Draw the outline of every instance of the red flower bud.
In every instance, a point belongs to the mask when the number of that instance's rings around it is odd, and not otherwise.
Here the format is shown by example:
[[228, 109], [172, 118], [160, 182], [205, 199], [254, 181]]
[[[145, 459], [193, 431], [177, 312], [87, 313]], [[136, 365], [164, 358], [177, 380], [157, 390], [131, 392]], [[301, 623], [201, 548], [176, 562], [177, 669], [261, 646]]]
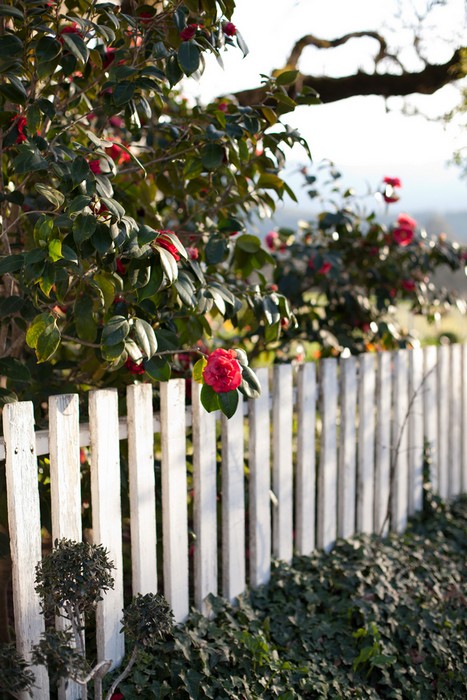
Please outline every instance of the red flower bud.
[[180, 38], [184, 41], [188, 41], [192, 39], [195, 35], [197, 31], [198, 27], [198, 25], [193, 23], [194, 24], [190, 24], [180, 32]]
[[231, 391], [238, 388], [242, 382], [242, 373], [240, 365], [236, 358], [236, 352], [233, 350], [226, 350], [219, 348], [210, 354], [203, 372], [203, 376], [205, 383], [212, 387], [216, 393], [223, 393]]
[[140, 375], [144, 374], [145, 371], [143, 362], [136, 363], [130, 358], [128, 358], [125, 363], [124, 365], [127, 370], [132, 374], [136, 375]]
[[174, 234], [174, 232], [169, 230], [165, 231], [163, 230], [161, 231], [156, 231], [159, 235], [154, 241], [155, 244], [163, 248], [169, 252], [174, 258], [178, 262], [180, 259], [180, 255], [176, 247], [168, 236], [166, 235], [167, 233]]
[[91, 170], [94, 174], [100, 174], [101, 172], [100, 161], [99, 159], [95, 159], [88, 162], [89, 166]]
[[223, 30], [225, 35], [231, 37], [236, 35], [237, 31], [236, 26], [231, 22], [225, 22], [223, 26]]

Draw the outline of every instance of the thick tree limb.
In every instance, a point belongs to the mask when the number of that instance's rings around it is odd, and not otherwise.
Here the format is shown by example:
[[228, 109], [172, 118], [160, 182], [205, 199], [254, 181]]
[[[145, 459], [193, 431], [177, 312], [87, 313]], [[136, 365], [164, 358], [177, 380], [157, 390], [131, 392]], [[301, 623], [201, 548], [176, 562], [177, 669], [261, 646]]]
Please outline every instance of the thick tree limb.
[[299, 40], [295, 44], [288, 59], [287, 64], [290, 68], [295, 69], [299, 59], [305, 47], [310, 46], [321, 49], [335, 48], [344, 44], [351, 39], [356, 38], [362, 38], [366, 37], [375, 39], [379, 44], [379, 51], [375, 58], [376, 64], [384, 58], [388, 57], [395, 58], [389, 55], [386, 40], [379, 33], [372, 31], [358, 31], [346, 34], [341, 37], [332, 40], [322, 39], [310, 34], [304, 36]]
[[[420, 72], [404, 72], [400, 74], [386, 73], [372, 73], [358, 72], [352, 75], [336, 78], [324, 76], [299, 75], [295, 83], [289, 87], [289, 95], [293, 98], [304, 85], [318, 91], [322, 103], [329, 103], [355, 96], [374, 95], [385, 97], [398, 96], [406, 96], [414, 93], [433, 94], [444, 86], [462, 78], [466, 76], [465, 66], [462, 65], [462, 49], [456, 49], [449, 61], [443, 64], [427, 64]], [[245, 106], [259, 105], [263, 104], [267, 98], [264, 86], [238, 92], [234, 94], [240, 105]]]

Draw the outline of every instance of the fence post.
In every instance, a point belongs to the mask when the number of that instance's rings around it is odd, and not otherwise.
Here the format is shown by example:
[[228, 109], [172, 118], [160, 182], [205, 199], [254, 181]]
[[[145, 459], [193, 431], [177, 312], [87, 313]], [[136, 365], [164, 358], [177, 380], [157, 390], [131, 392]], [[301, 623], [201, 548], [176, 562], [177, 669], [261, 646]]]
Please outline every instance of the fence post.
[[370, 533], [374, 532], [374, 491], [375, 423], [375, 354], [368, 353], [360, 355], [359, 374], [359, 416], [358, 439], [357, 516], [357, 532]]
[[[79, 442], [79, 398], [77, 394], [49, 396], [49, 438], [52, 527], [52, 540], [66, 538], [79, 543], [82, 539], [80, 447]], [[75, 700], [82, 697], [82, 686], [70, 680], [65, 688], [65, 682], [61, 681], [59, 688], [59, 700]], [[62, 630], [70, 626], [63, 617], [56, 617], [56, 628]]]
[[357, 405], [357, 370], [356, 359], [353, 355], [340, 362], [341, 419], [340, 424], [339, 457], [338, 474], [338, 486], [337, 533], [338, 537], [345, 538], [352, 536], [355, 532], [356, 504], [356, 427]]
[[450, 346], [450, 374], [449, 397], [449, 455], [448, 459], [449, 463], [449, 469], [448, 492], [450, 499], [458, 496], [461, 492], [461, 468], [462, 426], [461, 422], [462, 418], [462, 346], [459, 344], [454, 344]]
[[104, 546], [108, 551], [110, 560], [114, 562], [115, 570], [111, 572], [114, 579], [114, 588], [107, 591], [97, 606], [96, 615], [98, 661], [111, 660], [113, 669], [122, 661], [124, 654], [124, 636], [121, 632], [121, 623], [123, 599], [122, 522], [121, 518], [118, 395], [116, 389], [102, 389], [89, 392], [89, 410], [91, 453], [91, 485], [93, 541]]
[[162, 485], [163, 538], [164, 556], [164, 594], [172, 608], [176, 622], [181, 622], [188, 616], [189, 610], [187, 493], [185, 402], [185, 379], [174, 379], [160, 384], [161, 400]]
[[409, 396], [410, 406], [409, 429], [409, 474], [408, 497], [408, 511], [411, 516], [422, 509], [423, 505], [423, 462], [424, 458], [423, 449], [423, 395], [425, 380], [423, 362], [423, 348], [413, 348], [409, 354]]
[[333, 357], [322, 360], [320, 368], [321, 380], [320, 394], [321, 398], [321, 414], [322, 426], [318, 486], [317, 542], [318, 547], [329, 551], [336, 541], [337, 525], [337, 448], [336, 433], [338, 388], [337, 375], [337, 361]]
[[156, 494], [154, 464], [154, 437], [153, 422], [152, 385], [148, 383], [132, 384], [127, 387], [128, 453], [131, 532], [132, 588], [133, 595], [157, 592], [157, 541], [156, 518]]
[[[5, 405], [3, 409], [3, 425], [6, 450], [6, 470], [7, 500], [13, 585], [13, 599], [17, 650], [26, 660], [30, 660], [32, 646], [38, 642], [45, 628], [43, 616], [40, 611], [40, 602], [35, 590], [35, 566], [41, 559], [41, 529], [37, 465], [35, 443], [33, 406], [31, 402], [19, 402]], [[35, 677], [34, 700], [49, 700], [49, 683], [47, 671], [43, 666], [32, 666]], [[23, 700], [28, 700], [30, 694], [25, 692], [18, 695]]]
[[229, 419], [222, 415], [222, 570], [223, 574], [222, 591], [223, 596], [231, 601], [245, 591], [245, 499], [244, 476], [244, 436], [243, 401], [240, 395], [238, 408], [234, 416]]
[[389, 532], [389, 515], [388, 511], [390, 492], [391, 450], [391, 391], [392, 387], [391, 370], [392, 354], [388, 352], [379, 352], [377, 358], [378, 368], [376, 390], [376, 439], [375, 472], [374, 514], [375, 532], [385, 535]]
[[293, 411], [292, 365], [277, 365], [273, 367], [273, 436], [273, 491], [277, 500], [274, 502], [273, 513], [273, 552], [275, 557], [286, 562], [291, 562], [293, 554], [293, 477], [292, 454], [292, 433]]
[[462, 493], [467, 493], [467, 412], [467, 344], [462, 345], [462, 379], [461, 383], [462, 387], [462, 459], [461, 490]]
[[394, 351], [394, 405], [391, 458], [392, 470], [392, 481], [390, 485], [392, 501], [391, 527], [395, 532], [400, 533], [404, 531], [407, 525], [408, 509], [408, 385], [408, 358], [406, 349]]
[[441, 498], [447, 499], [449, 495], [449, 445], [448, 438], [450, 433], [449, 426], [450, 411], [449, 402], [450, 356], [450, 349], [448, 345], [442, 345], [437, 348], [438, 354], [437, 378], [438, 388], [437, 399], [438, 397], [438, 492]]
[[424, 373], [425, 379], [423, 397], [424, 395], [424, 438], [429, 445], [431, 459], [430, 476], [430, 480], [432, 487], [434, 493], [439, 493], [439, 465], [438, 461], [439, 455], [438, 428], [438, 388], [437, 367], [438, 359], [436, 346], [429, 346], [424, 349]]
[[310, 555], [315, 546], [315, 512], [316, 490], [315, 447], [316, 413], [316, 365], [312, 363], [306, 363], [299, 366], [297, 380], [297, 465], [296, 488], [296, 550], [299, 555]]
[[262, 388], [262, 393], [260, 397], [249, 401], [250, 429], [249, 438], [249, 538], [250, 560], [250, 586], [254, 588], [267, 583], [270, 577], [271, 557], [271, 532], [270, 487], [271, 482], [270, 467], [270, 438], [269, 391], [268, 368], [260, 368], [255, 372]]
[[216, 450], [216, 422], [214, 413], [208, 413], [202, 406], [200, 397], [202, 385], [192, 381], [193, 437], [193, 487], [194, 511], [193, 509], [195, 539], [194, 544], [194, 594], [195, 604], [202, 613], [209, 614], [211, 609], [205, 598], [210, 594], [218, 595], [217, 548], [217, 473]]

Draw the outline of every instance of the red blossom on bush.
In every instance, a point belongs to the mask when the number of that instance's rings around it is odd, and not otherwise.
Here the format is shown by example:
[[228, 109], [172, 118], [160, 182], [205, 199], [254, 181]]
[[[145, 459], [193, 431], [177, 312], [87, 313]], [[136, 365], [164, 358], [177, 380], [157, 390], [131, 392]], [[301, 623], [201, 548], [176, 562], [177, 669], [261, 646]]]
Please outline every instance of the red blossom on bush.
[[169, 252], [174, 258], [178, 262], [180, 259], [180, 255], [176, 247], [170, 238], [165, 234], [170, 234], [174, 235], [174, 231], [166, 230], [156, 232], [160, 235], [154, 241], [158, 246], [163, 248]]
[[117, 116], [113, 116], [109, 118], [109, 123], [112, 127], [117, 128], [122, 128], [124, 125], [124, 119], [121, 117]]
[[124, 696], [121, 692], [117, 691], [113, 693], [110, 700], [124, 700]]
[[127, 370], [132, 374], [136, 375], [140, 375], [144, 374], [145, 370], [143, 362], [138, 362], [140, 363], [135, 362], [130, 358], [128, 358], [125, 363], [124, 365]]
[[273, 252], [276, 248], [276, 242], [279, 238], [279, 234], [275, 231], [270, 231], [265, 237], [265, 243], [268, 248]]
[[188, 247], [186, 249], [188, 256], [191, 260], [197, 260], [199, 256], [199, 252], [197, 248], [195, 247]]
[[400, 188], [402, 185], [400, 178], [387, 177], [383, 177], [383, 182], [385, 186], [382, 193], [383, 198], [386, 203], [393, 203], [399, 200], [399, 195], [396, 193], [395, 188]]
[[317, 274], [325, 275], [330, 271], [332, 267], [331, 263], [327, 262], [324, 262], [317, 272]]
[[383, 182], [386, 184], [390, 185], [392, 187], [402, 187], [402, 184], [400, 179], [399, 178], [387, 177], [387, 176], [383, 178]]
[[16, 128], [18, 134], [16, 140], [16, 144], [20, 144], [26, 141], [27, 137], [24, 130], [27, 125], [27, 120], [25, 116], [18, 115], [13, 118], [13, 122]]
[[95, 159], [88, 162], [89, 166], [91, 170], [94, 174], [100, 174], [101, 172], [100, 161], [99, 159]]
[[400, 213], [397, 219], [397, 224], [400, 226], [408, 228], [412, 230], [416, 230], [417, 224], [416, 220], [411, 217], [408, 214], [404, 213]]
[[113, 62], [115, 58], [115, 56], [116, 48], [112, 47], [105, 48], [105, 52], [102, 63], [104, 69], [108, 68]]
[[116, 143], [111, 143], [113, 145], [105, 149], [107, 154], [119, 165], [130, 161], [131, 157], [129, 153], [123, 149], [120, 145]]
[[198, 25], [193, 23], [194, 24], [190, 24], [180, 32], [180, 38], [184, 41], [188, 41], [192, 39], [195, 35], [197, 31], [198, 27]]
[[225, 35], [231, 37], [236, 35], [237, 31], [236, 26], [231, 22], [225, 22], [223, 26], [223, 31]]
[[64, 41], [61, 35], [66, 34], [75, 34], [80, 37], [84, 38], [79, 25], [75, 22], [64, 26], [60, 30], [58, 39], [63, 45]]
[[121, 260], [122, 259], [117, 258], [116, 261], [116, 270], [118, 274], [122, 276], [126, 274], [126, 267]]
[[393, 241], [399, 245], [403, 247], [409, 245], [412, 241], [414, 237], [414, 230], [408, 227], [401, 226], [394, 228], [392, 235]]
[[217, 104], [217, 109], [225, 113], [228, 111], [228, 104], [225, 102], [221, 102]]
[[226, 350], [219, 348], [212, 352], [207, 359], [207, 363], [203, 371], [203, 376], [205, 383], [212, 387], [216, 393], [225, 393], [237, 389], [240, 385], [242, 381], [242, 373], [240, 365], [236, 358], [238, 354], [233, 350]]
[[416, 287], [414, 280], [410, 279], [403, 279], [401, 283], [404, 290], [408, 292], [412, 292], [415, 291]]

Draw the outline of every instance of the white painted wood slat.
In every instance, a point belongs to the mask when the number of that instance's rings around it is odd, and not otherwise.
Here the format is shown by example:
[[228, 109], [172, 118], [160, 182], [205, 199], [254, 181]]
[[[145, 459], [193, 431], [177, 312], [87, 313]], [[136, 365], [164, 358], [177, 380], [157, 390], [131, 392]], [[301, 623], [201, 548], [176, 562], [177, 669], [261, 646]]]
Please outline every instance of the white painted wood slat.
[[430, 479], [434, 493], [439, 493], [439, 482], [438, 473], [439, 469], [438, 460], [439, 453], [438, 434], [438, 385], [437, 368], [438, 358], [436, 346], [427, 346], [424, 350], [424, 389], [423, 393], [424, 409], [424, 439], [428, 442], [431, 463], [430, 466]]
[[131, 532], [132, 588], [133, 595], [140, 594], [154, 593], [158, 590], [157, 571], [156, 491], [154, 465], [154, 450], [152, 384], [142, 383], [127, 386], [129, 489]]
[[273, 433], [272, 437], [273, 463], [273, 491], [276, 498], [273, 509], [273, 553], [276, 558], [290, 563], [293, 555], [293, 473], [292, 450], [293, 400], [293, 383], [292, 365], [276, 365], [273, 369]]
[[106, 593], [98, 604], [96, 613], [98, 661], [111, 660], [113, 668], [120, 663], [124, 655], [124, 635], [120, 632], [123, 603], [122, 521], [121, 516], [120, 485], [120, 467], [118, 421], [118, 395], [116, 389], [103, 389], [90, 392], [89, 401], [91, 456], [91, 485], [93, 540], [97, 544], [101, 544], [108, 550], [110, 560], [114, 562], [115, 569], [112, 573], [115, 587]]
[[359, 384], [358, 395], [359, 411], [358, 442], [357, 511], [356, 515], [357, 525], [357, 531], [370, 534], [374, 531], [374, 471], [375, 449], [375, 379], [376, 359], [374, 354], [369, 353], [360, 355], [359, 362]]
[[173, 611], [175, 620], [180, 623], [186, 618], [189, 612], [188, 563], [187, 483], [186, 456], [185, 395], [185, 379], [174, 379], [160, 384], [161, 400], [162, 485], [163, 535], [164, 563], [164, 593]]
[[413, 515], [423, 508], [423, 474], [424, 450], [423, 404], [425, 384], [423, 348], [413, 348], [409, 354], [409, 400], [410, 406], [409, 429], [409, 470], [408, 503], [409, 515]]
[[392, 385], [391, 370], [392, 356], [390, 352], [378, 352], [377, 365], [376, 400], [376, 436], [375, 459], [375, 489], [374, 516], [375, 532], [387, 535], [389, 528], [389, 515], [388, 511], [389, 505], [390, 483], [391, 447], [391, 397]]
[[299, 555], [308, 555], [315, 549], [315, 513], [316, 491], [315, 442], [316, 416], [316, 363], [305, 363], [299, 367], [297, 378], [297, 465], [295, 505], [296, 509], [296, 550]]
[[336, 431], [338, 390], [337, 371], [337, 361], [333, 357], [322, 360], [320, 367], [320, 385], [322, 429], [321, 440], [318, 485], [317, 541], [317, 546], [327, 551], [331, 549], [336, 540], [337, 530], [337, 444]]
[[449, 426], [450, 430], [448, 438], [449, 446], [449, 467], [448, 490], [449, 497], [453, 498], [461, 494], [461, 465], [462, 427], [461, 423], [462, 417], [462, 348], [460, 344], [454, 344], [450, 346], [450, 375], [449, 398]]
[[394, 406], [392, 440], [392, 481], [390, 485], [392, 497], [391, 529], [399, 533], [403, 532], [406, 528], [408, 513], [408, 410], [409, 403], [408, 396], [408, 352], [405, 348], [394, 352], [393, 358], [394, 364]]
[[438, 400], [438, 491], [441, 498], [446, 499], [449, 495], [449, 420], [450, 416], [449, 395], [450, 355], [450, 349], [448, 345], [442, 345], [437, 348], [438, 352], [437, 380], [438, 392], [437, 396]]
[[[9, 518], [10, 548], [12, 563], [13, 599], [17, 650], [27, 661], [31, 656], [31, 647], [40, 640], [41, 635], [44, 631], [44, 619], [40, 612], [40, 602], [35, 590], [35, 566], [41, 559], [41, 532], [37, 466], [35, 446], [33, 406], [31, 402], [20, 402], [5, 405], [3, 409], [3, 426], [6, 448], [6, 471], [7, 499]], [[32, 670], [35, 676], [34, 700], [49, 700], [49, 683], [46, 669], [42, 666], [33, 666]], [[20, 693], [21, 700], [26, 700], [30, 697], [28, 693]]]
[[[79, 432], [79, 398], [77, 394], [49, 396], [49, 430], [51, 503], [52, 521], [52, 540], [66, 538], [79, 543], [82, 539], [81, 506], [81, 486]], [[75, 700], [82, 697], [82, 686], [70, 680], [67, 686], [62, 682], [59, 688], [59, 700]], [[70, 624], [62, 617], [56, 617], [56, 629], [66, 629]]]
[[338, 537], [347, 538], [355, 534], [356, 514], [356, 428], [357, 404], [357, 371], [356, 358], [352, 356], [341, 361], [340, 370], [341, 410], [339, 446], [338, 483], [337, 533]]
[[222, 596], [231, 601], [245, 591], [246, 579], [245, 550], [245, 498], [244, 475], [244, 434], [243, 401], [240, 395], [239, 404], [235, 415], [229, 419], [222, 415]]
[[217, 534], [217, 474], [216, 451], [216, 422], [214, 413], [208, 413], [202, 406], [200, 396], [202, 386], [194, 381], [192, 387], [193, 433], [193, 478], [194, 500], [194, 531], [195, 535], [194, 550], [194, 594], [195, 604], [199, 610], [205, 614], [210, 614], [210, 607], [206, 600], [207, 595], [211, 593], [217, 596], [218, 590]]
[[249, 401], [250, 428], [249, 433], [249, 544], [250, 564], [249, 571], [251, 588], [255, 588], [269, 581], [271, 564], [271, 527], [270, 494], [271, 479], [270, 468], [270, 422], [268, 368], [258, 368], [256, 374], [262, 388], [262, 393], [260, 397]]

